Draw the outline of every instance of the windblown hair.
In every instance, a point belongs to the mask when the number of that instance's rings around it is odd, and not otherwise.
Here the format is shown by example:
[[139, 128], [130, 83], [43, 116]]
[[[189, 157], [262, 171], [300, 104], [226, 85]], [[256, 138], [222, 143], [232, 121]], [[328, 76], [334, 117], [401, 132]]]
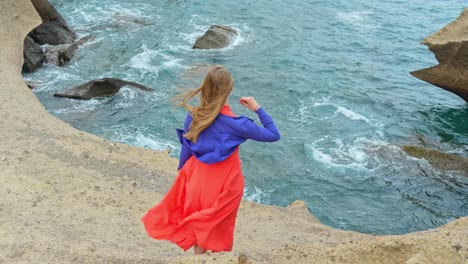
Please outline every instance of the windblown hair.
[[[234, 82], [229, 72], [222, 66], [214, 66], [207, 74], [202, 84], [198, 88], [179, 95], [174, 98], [178, 106], [183, 106], [192, 114], [192, 121], [190, 124], [188, 132], [183, 136], [186, 138], [195, 143], [197, 140], [201, 132], [210, 126], [214, 121], [223, 106], [226, 102], [228, 97], [234, 86]], [[198, 93], [200, 97], [200, 102], [199, 106], [190, 106], [188, 103], [191, 99], [197, 95]]]

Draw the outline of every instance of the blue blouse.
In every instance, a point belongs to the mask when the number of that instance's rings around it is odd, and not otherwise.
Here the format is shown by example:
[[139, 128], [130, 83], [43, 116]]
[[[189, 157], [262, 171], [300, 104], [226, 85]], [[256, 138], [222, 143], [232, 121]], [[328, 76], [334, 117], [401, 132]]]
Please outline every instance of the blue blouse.
[[211, 164], [222, 161], [231, 155], [237, 147], [248, 139], [265, 142], [274, 142], [280, 140], [280, 134], [272, 118], [260, 107], [256, 112], [263, 127], [256, 125], [253, 120], [245, 116], [231, 116], [220, 113], [215, 120], [210, 126], [200, 133], [196, 143], [193, 143], [182, 135], [188, 131], [192, 118], [191, 114], [187, 114], [184, 125], [184, 129], [176, 129], [182, 147], [180, 155], [178, 170], [180, 170], [188, 159], [193, 155], [199, 160], [204, 163]]

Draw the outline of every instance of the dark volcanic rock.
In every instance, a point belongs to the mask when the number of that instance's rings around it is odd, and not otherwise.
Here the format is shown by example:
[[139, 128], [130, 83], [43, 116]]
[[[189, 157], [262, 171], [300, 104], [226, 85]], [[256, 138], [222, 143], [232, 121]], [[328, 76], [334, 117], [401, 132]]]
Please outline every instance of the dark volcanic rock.
[[440, 65], [425, 69], [411, 72], [413, 76], [427, 82], [442, 88], [459, 96], [468, 102], [468, 8], [465, 8], [461, 15], [454, 21], [439, 31], [428, 37], [422, 42], [434, 53]]
[[433, 166], [443, 170], [454, 170], [463, 171], [466, 176], [468, 176], [468, 158], [462, 156], [451, 154], [446, 153], [435, 150], [429, 149], [423, 147], [413, 146], [402, 146], [403, 151], [412, 156], [418, 158], [423, 158], [429, 162]]
[[78, 47], [95, 38], [94, 34], [84, 37], [79, 40], [73, 44], [50, 45], [45, 47], [46, 61], [47, 63], [56, 64], [54, 65], [62, 66], [71, 60], [74, 56], [75, 52], [78, 48]]
[[225, 47], [229, 45], [234, 40], [238, 33], [235, 29], [225, 26], [219, 25], [211, 26], [205, 34], [197, 39], [193, 47], [195, 49], [217, 49]]
[[65, 44], [71, 44], [75, 42], [76, 35], [67, 25], [63, 18], [50, 3], [46, 0], [31, 0], [34, 6], [42, 19], [42, 24], [37, 27], [28, 34], [36, 43], [43, 45], [44, 44], [56, 45]]
[[41, 47], [33, 41], [30, 37], [26, 37], [24, 41], [24, 47], [23, 51], [24, 63], [22, 69], [25, 72], [31, 72], [33, 71], [42, 65], [45, 59], [45, 56]]
[[88, 100], [95, 97], [109, 96], [118, 92], [120, 88], [126, 85], [132, 86], [140, 89], [144, 91], [152, 91], [152, 89], [137, 83], [132, 82], [119, 79], [111, 78], [104, 78], [91, 81], [86, 83], [63, 92], [54, 94], [55, 97], [64, 97], [68, 98], [77, 99]]

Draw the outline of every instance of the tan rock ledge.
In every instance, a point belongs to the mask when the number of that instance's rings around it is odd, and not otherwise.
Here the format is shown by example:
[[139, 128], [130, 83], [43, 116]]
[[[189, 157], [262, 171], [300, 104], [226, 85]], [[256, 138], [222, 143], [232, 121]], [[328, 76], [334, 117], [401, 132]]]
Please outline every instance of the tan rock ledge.
[[159, 200], [172, 182], [176, 173], [177, 162], [165, 153], [111, 142], [78, 130], [50, 115], [43, 107], [23, 81], [21, 74], [23, 41], [27, 33], [41, 22], [29, 0], [1, 0], [0, 6], [0, 115], [0, 263], [451, 263], [466, 263], [468, 256], [468, 217], [461, 218], [436, 229], [397, 236], [375, 236], [339, 230], [321, 224], [305, 211], [305, 204], [297, 202], [286, 208], [263, 205], [246, 201], [242, 202], [238, 218], [233, 252], [192, 257], [192, 251], [184, 253], [168, 242], [153, 240], [147, 237], [140, 220], [142, 213]]
[[465, 8], [461, 15], [454, 21], [437, 32], [429, 36], [421, 42], [426, 46], [434, 53], [439, 64], [433, 67], [411, 72], [411, 74], [415, 77], [451, 92], [459, 96], [468, 102], [468, 8]]

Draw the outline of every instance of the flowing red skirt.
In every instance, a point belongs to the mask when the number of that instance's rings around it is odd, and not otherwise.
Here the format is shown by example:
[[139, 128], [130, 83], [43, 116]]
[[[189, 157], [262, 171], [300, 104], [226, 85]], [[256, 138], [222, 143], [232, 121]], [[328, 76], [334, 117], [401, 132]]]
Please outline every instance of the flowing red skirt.
[[241, 165], [237, 148], [226, 160], [213, 164], [206, 164], [198, 161], [193, 155], [185, 164], [180, 171], [173, 185], [163, 199], [146, 213], [141, 219], [149, 236], [161, 240], [168, 240], [174, 242], [185, 251], [195, 245], [214, 252], [231, 251], [233, 244], [234, 230], [238, 209], [243, 195], [244, 185], [244, 180], [241, 169]]

